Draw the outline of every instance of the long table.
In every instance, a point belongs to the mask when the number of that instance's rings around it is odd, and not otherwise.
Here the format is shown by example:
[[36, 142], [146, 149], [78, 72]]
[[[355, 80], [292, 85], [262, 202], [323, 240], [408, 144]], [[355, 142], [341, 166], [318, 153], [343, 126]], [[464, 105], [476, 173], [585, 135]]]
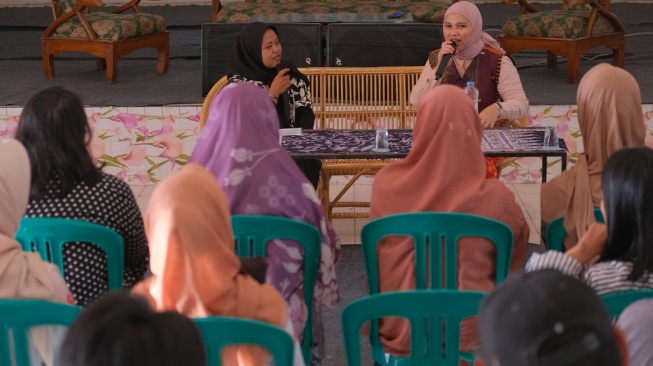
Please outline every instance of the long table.
[[[389, 130], [390, 152], [373, 152], [375, 134], [375, 130], [304, 130], [301, 135], [283, 136], [282, 145], [289, 155], [296, 158], [327, 159], [381, 159], [404, 158], [411, 149], [413, 140], [412, 130]], [[486, 157], [542, 157], [542, 181], [546, 182], [548, 162], [548, 157], [557, 157], [561, 159], [561, 169], [565, 171], [567, 164], [567, 147], [561, 138], [558, 149], [543, 149], [544, 128], [532, 127], [528, 128], [492, 128], [484, 129], [481, 148]]]

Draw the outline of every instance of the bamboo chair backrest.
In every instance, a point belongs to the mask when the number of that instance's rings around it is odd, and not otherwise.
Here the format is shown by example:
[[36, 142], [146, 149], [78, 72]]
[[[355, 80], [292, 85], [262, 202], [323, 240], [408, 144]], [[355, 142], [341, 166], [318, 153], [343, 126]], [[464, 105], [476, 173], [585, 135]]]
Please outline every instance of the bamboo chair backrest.
[[409, 129], [413, 127], [416, 116], [416, 108], [410, 105], [409, 97], [412, 86], [416, 83], [423, 68], [422, 66], [409, 66], [405, 67], [327, 67], [305, 68], [299, 70], [309, 78], [314, 113], [316, 117], [315, 129], [372, 129], [378, 127], [383, 127], [395, 129]]

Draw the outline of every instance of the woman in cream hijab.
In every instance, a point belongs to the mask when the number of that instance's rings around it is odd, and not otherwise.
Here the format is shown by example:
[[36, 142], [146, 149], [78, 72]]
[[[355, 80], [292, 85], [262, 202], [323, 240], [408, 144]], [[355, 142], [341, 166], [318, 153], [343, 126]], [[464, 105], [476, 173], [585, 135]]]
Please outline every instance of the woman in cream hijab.
[[[133, 289], [134, 293], [144, 295], [149, 301], [153, 308], [159, 311], [175, 311], [190, 317], [224, 316], [251, 319], [269, 323], [288, 330], [292, 328], [284, 301], [281, 296], [272, 286], [259, 283], [248, 275], [239, 275], [241, 263], [235, 252], [230, 220], [229, 205], [220, 187], [211, 173], [199, 165], [192, 163], [158, 185], [150, 201], [145, 217], [145, 229], [150, 249], [152, 276], [141, 282]], [[224, 365], [255, 366], [266, 365], [270, 355], [258, 346], [235, 346], [226, 348], [222, 355]], [[304, 364], [296, 341], [295, 364]]]
[[[413, 147], [405, 159], [389, 164], [378, 173], [373, 185], [370, 212], [372, 219], [400, 213], [417, 212], [453, 212], [473, 214], [500, 221], [509, 226], [514, 235], [510, 271], [518, 271], [525, 258], [529, 234], [529, 229], [520, 207], [516, 202], [514, 194], [499, 181], [494, 179], [485, 179], [486, 163], [481, 149], [482, 127], [470, 99], [458, 86], [442, 85], [435, 88], [421, 98], [418, 108], [417, 119], [413, 133]], [[461, 238], [458, 251], [458, 288], [462, 290], [491, 291], [495, 286], [496, 251], [494, 245], [485, 239], [475, 238]], [[378, 247], [380, 288], [382, 292], [415, 289], [414, 247], [411, 239], [394, 236], [384, 238]], [[380, 325], [380, 336], [386, 352], [403, 357], [409, 353], [410, 329], [407, 321], [396, 318], [383, 320]], [[462, 323], [461, 332], [461, 350], [470, 351], [479, 339], [475, 322]]]
[[605, 162], [612, 153], [624, 147], [637, 147], [644, 146], [645, 130], [641, 104], [641, 94], [637, 83], [633, 76], [623, 69], [604, 63], [591, 68], [582, 78], [577, 91], [578, 120], [583, 139], [584, 153], [579, 156], [575, 166], [565, 171], [561, 175], [542, 185], [541, 192], [541, 207], [542, 233], [546, 233], [546, 227], [553, 219], [564, 215], [564, 227], [568, 234], [564, 242], [566, 250], [571, 248], [586, 231], [590, 224], [595, 222], [593, 210], [599, 206], [603, 196], [601, 185], [601, 175]]
[[[21, 245], [14, 238], [28, 204], [30, 184], [30, 166], [28, 156], [24, 147], [16, 140], [0, 141], [0, 299], [36, 299], [73, 304], [73, 299], [64, 282], [57, 267], [43, 261], [38, 253], [30, 253], [23, 251]], [[51, 342], [50, 327], [40, 327], [29, 333], [32, 341], [46, 365], [51, 365], [53, 356]]]

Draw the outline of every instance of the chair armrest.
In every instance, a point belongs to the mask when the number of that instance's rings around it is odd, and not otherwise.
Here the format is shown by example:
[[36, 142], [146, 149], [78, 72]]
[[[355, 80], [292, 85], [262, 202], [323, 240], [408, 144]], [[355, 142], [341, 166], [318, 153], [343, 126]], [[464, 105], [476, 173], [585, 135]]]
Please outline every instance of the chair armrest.
[[101, 0], [79, 0], [77, 6], [72, 10], [55, 19], [46, 29], [42, 34], [43, 38], [49, 37], [60, 25], [75, 16], [79, 18], [82, 25], [86, 32], [89, 39], [96, 39], [95, 35], [90, 26], [86, 21], [84, 17], [84, 13], [91, 7], [101, 7], [105, 5]]
[[616, 16], [612, 13], [608, 11], [599, 3], [595, 0], [579, 0], [577, 4], [581, 5], [589, 4], [591, 7], [591, 12], [590, 16], [588, 20], [585, 36], [587, 37], [591, 36], [594, 26], [596, 20], [599, 14], [607, 19], [613, 26], [618, 32], [624, 32], [624, 28]]
[[117, 9], [112, 12], [114, 14], [118, 14], [123, 12], [129, 9], [133, 9], [135, 13], [140, 13], [142, 12], [138, 4], [139, 4], [141, 0], [132, 0]]
[[513, 3], [518, 2], [520, 6], [520, 8], [518, 12], [519, 15], [524, 15], [527, 11], [531, 13], [535, 13], [540, 11], [539, 10], [530, 4], [529, 4], [527, 0], [502, 0], [502, 3]]
[[212, 23], [216, 23], [217, 21], [217, 15], [220, 10], [222, 7], [220, 0], [212, 0], [211, 20]]
[[101, 7], [105, 6], [105, 3], [103, 1], [99, 0], [78, 0], [78, 3], [85, 7], [91, 8], [94, 7]]

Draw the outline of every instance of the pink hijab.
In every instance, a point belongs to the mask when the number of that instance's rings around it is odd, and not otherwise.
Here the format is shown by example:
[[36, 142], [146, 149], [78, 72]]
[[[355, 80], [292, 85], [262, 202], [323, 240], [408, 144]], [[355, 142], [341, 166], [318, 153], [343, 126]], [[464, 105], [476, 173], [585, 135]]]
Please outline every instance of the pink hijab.
[[483, 23], [481, 14], [477, 7], [472, 3], [465, 1], [459, 1], [448, 8], [445, 14], [445, 20], [448, 14], [459, 14], [467, 19], [471, 23], [472, 29], [471, 41], [469, 46], [463, 50], [459, 50], [455, 57], [463, 59], [471, 59], [477, 56], [481, 51], [485, 45], [487, 45], [505, 54], [498, 41], [483, 31]]
[[581, 80], [577, 92], [578, 120], [583, 139], [584, 153], [578, 157], [576, 165], [541, 187], [541, 215], [543, 223], [547, 224], [558, 216], [564, 215], [564, 226], [568, 234], [565, 244], [567, 248], [573, 246], [586, 231], [588, 226], [595, 221], [593, 212], [595, 207], [599, 206], [603, 197], [601, 186], [601, 175], [604, 164], [612, 153], [622, 148], [644, 146], [645, 128], [641, 105], [641, 96], [639, 87], [634, 77], [625, 70], [606, 63], [602, 63], [594, 67], [585, 74]]
[[[515, 235], [510, 271], [518, 271], [524, 261], [529, 235], [529, 228], [512, 192], [496, 179], [485, 179], [486, 165], [484, 154], [481, 150], [482, 128], [478, 116], [469, 97], [457, 86], [442, 85], [434, 88], [422, 97], [418, 106], [417, 119], [413, 133], [414, 138], [413, 147], [405, 159], [392, 163], [380, 170], [373, 184], [370, 213], [372, 219], [399, 213], [432, 211], [469, 213], [501, 221], [509, 226]], [[494, 288], [495, 246], [484, 239], [463, 238], [459, 244], [458, 289], [489, 291]], [[401, 237], [387, 237], [379, 246], [380, 291], [406, 290], [415, 288], [414, 272], [414, 253], [412, 241]], [[396, 355], [408, 354], [410, 330], [408, 323], [399, 319], [383, 320], [380, 328], [381, 338], [387, 351]], [[461, 349], [470, 350], [478, 339], [475, 323], [465, 323], [461, 331]]]

